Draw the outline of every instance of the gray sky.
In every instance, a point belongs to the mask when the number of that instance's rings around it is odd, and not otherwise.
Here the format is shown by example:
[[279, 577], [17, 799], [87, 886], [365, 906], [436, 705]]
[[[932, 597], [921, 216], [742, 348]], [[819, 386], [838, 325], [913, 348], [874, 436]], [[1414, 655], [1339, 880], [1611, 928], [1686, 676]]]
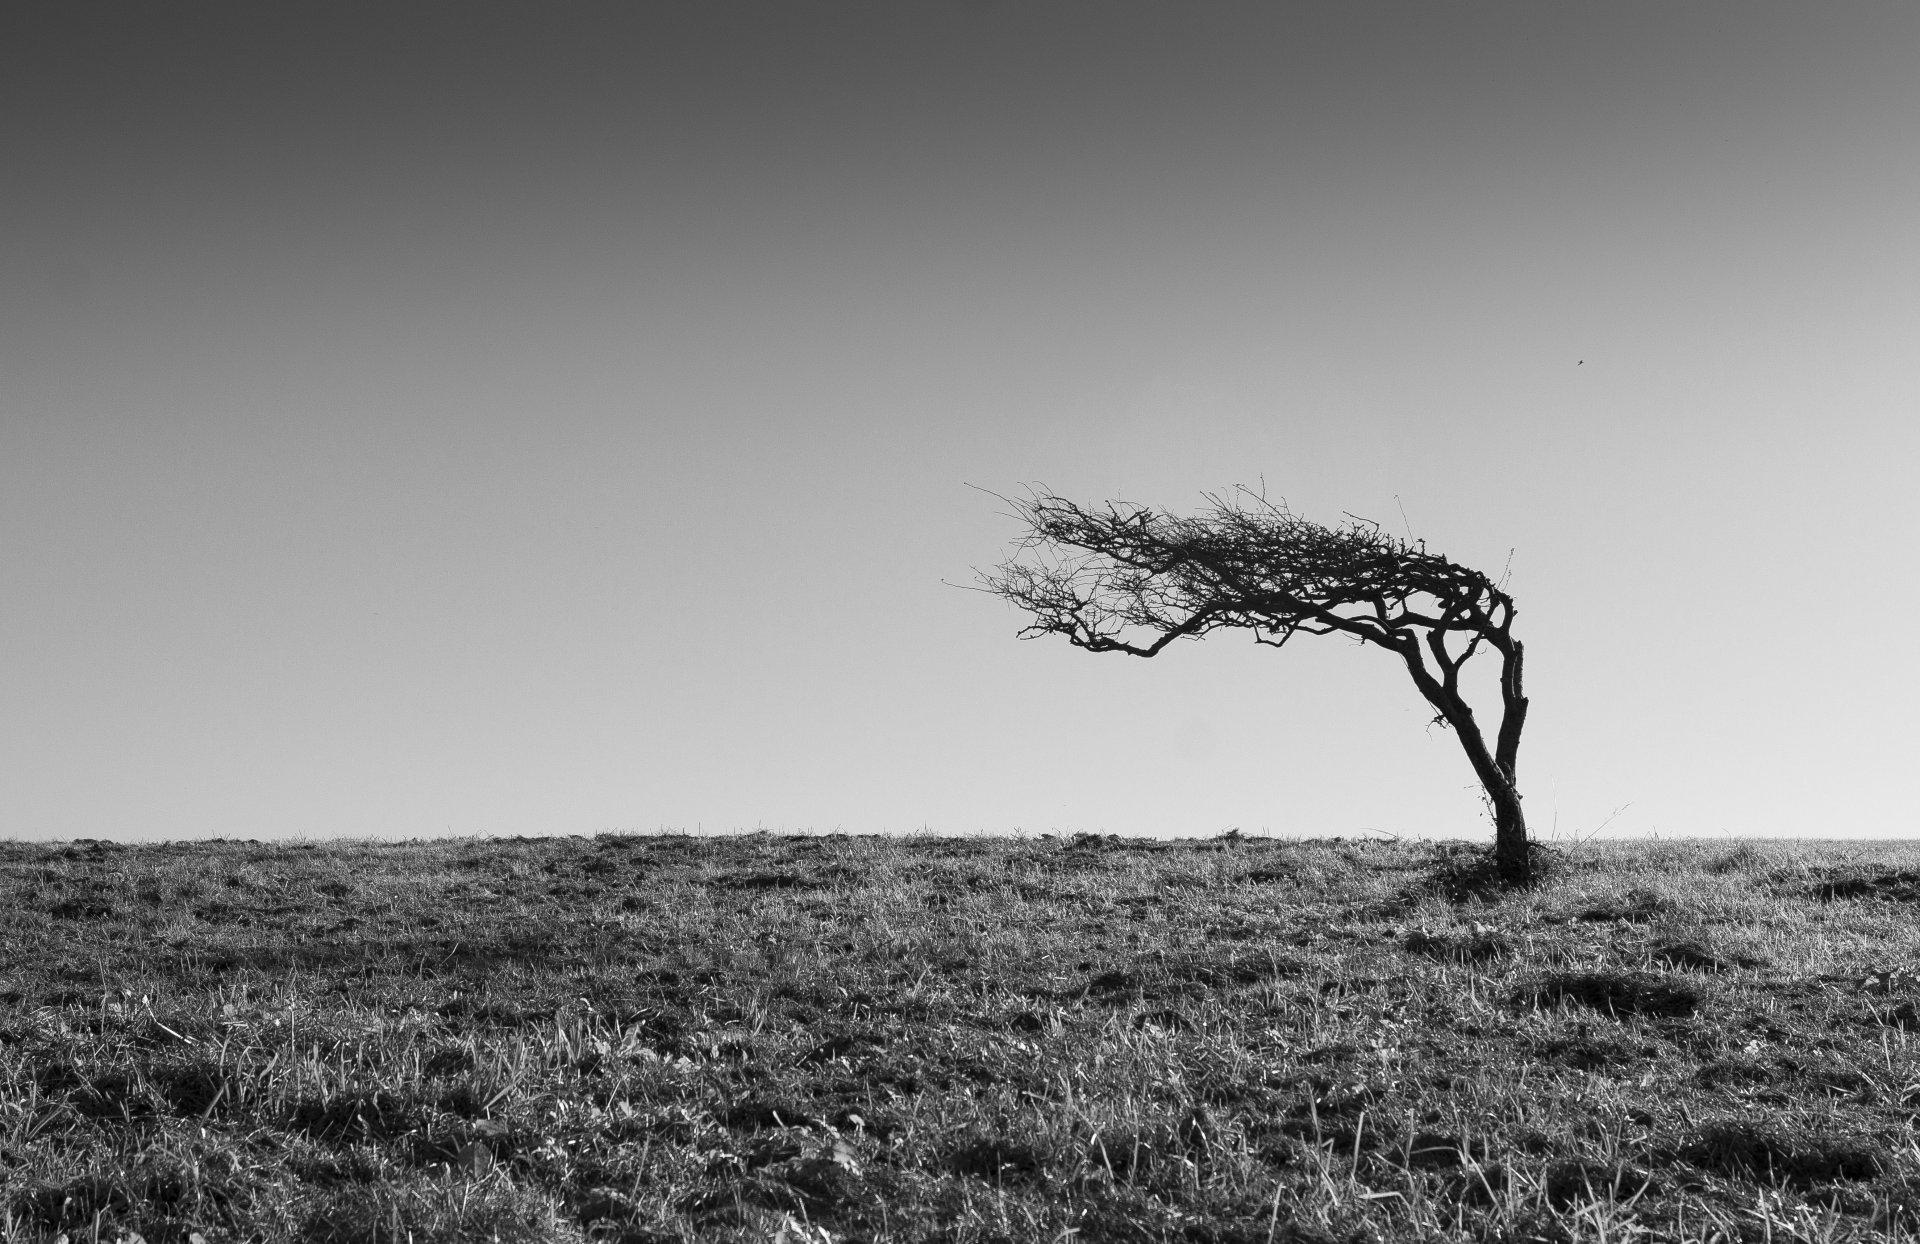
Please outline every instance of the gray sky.
[[1920, 459], [1920, 7], [1756, 4], [702, 4], [6, 6], [0, 42], [0, 835], [34, 838], [592, 832], [614, 828], [1487, 834], [1468, 766], [1391, 658], [1326, 638], [1273, 653], [1226, 634], [1146, 662], [1012, 639], [1020, 619], [997, 600], [945, 586], [998, 559], [1015, 529], [972, 484], [1192, 508], [1202, 491], [1259, 480], [1311, 518], [1360, 513], [1483, 570], [1510, 565], [1534, 704], [1520, 772], [1535, 830], [1624, 832], [1913, 836], [1917, 826], [1914, 467]]

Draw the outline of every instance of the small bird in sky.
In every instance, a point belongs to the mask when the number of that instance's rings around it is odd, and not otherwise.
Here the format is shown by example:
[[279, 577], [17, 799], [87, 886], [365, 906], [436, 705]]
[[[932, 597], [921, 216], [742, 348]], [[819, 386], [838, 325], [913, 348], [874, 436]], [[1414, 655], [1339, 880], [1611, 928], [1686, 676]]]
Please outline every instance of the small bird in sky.
[[1582, 365], [1584, 364], [1584, 360], [1580, 360], [1577, 364], [1578, 365]]

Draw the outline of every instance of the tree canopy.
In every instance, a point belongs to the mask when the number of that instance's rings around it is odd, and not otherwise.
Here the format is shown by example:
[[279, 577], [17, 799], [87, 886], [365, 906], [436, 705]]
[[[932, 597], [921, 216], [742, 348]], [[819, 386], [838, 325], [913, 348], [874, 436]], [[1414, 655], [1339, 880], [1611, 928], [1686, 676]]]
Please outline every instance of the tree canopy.
[[[1523, 646], [1511, 633], [1516, 608], [1503, 583], [1351, 516], [1337, 528], [1296, 516], [1284, 503], [1244, 487], [1205, 497], [1206, 507], [1190, 517], [1114, 500], [1089, 507], [1044, 490], [1004, 500], [1025, 527], [1008, 562], [979, 575], [979, 585], [1032, 615], [1020, 636], [1060, 635], [1082, 649], [1152, 658], [1177, 641], [1228, 628], [1249, 630], [1257, 643], [1280, 648], [1297, 635], [1343, 634], [1394, 652], [1436, 714], [1435, 721], [1454, 729], [1487, 796], [1496, 829], [1495, 857], [1502, 877], [1523, 881], [1530, 873], [1526, 833], [1515, 776], [1517, 749], [1529, 704], [1522, 690]], [[1462, 666], [1484, 649], [1499, 657], [1499, 719], [1491, 744], [1461, 686]]]

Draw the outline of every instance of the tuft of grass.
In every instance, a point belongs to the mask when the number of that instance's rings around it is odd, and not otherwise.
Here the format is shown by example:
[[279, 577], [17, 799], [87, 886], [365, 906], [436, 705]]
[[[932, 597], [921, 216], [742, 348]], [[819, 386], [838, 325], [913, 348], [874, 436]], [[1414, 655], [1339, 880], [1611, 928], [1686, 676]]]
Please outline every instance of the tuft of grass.
[[1241, 835], [1205, 840], [606, 836], [600, 838], [372, 843], [0, 844], [0, 1237], [12, 1241], [625, 1241], [1511, 1241], [1920, 1240], [1920, 850], [1908, 845], [1721, 843], [1592, 844], [1543, 856], [1542, 881], [1522, 891], [1490, 885], [1479, 850], [1455, 844], [1269, 840]]

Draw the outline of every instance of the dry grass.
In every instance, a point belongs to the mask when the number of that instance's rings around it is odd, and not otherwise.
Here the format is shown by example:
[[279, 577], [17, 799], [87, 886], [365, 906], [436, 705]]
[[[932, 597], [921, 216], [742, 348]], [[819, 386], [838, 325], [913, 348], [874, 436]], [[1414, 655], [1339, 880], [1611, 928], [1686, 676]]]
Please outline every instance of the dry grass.
[[1899, 1240], [1920, 1238], [1920, 923], [1920, 850], [1799, 844], [1594, 845], [1550, 858], [1544, 882], [1518, 894], [1487, 888], [1462, 846], [1227, 839], [1192, 841], [609, 837], [581, 839], [330, 845], [0, 846], [0, 1219], [7, 1240], [281, 1241], [592, 1240], [1344, 1241], [1349, 1240]]

